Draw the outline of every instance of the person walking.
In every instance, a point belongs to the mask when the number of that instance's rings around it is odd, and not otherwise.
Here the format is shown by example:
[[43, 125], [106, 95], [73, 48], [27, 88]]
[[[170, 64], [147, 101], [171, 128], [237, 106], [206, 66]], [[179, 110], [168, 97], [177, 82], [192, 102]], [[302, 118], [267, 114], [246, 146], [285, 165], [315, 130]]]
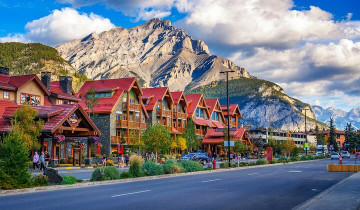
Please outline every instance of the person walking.
[[47, 168], [49, 164], [50, 158], [50, 156], [46, 150], [45, 153], [45, 168]]
[[153, 151], [150, 155], [151, 160], [154, 161], [155, 157], [154, 153]]
[[102, 166], [105, 167], [106, 167], [107, 159], [106, 155], [104, 153], [103, 155], [102, 162]]
[[130, 155], [126, 154], [125, 159], [126, 166], [128, 166], [129, 160], [129, 156]]
[[122, 167], [124, 167], [124, 164], [125, 160], [122, 154], [120, 158], [121, 166]]
[[45, 170], [45, 156], [44, 152], [41, 152], [41, 155], [39, 159], [40, 161], [40, 170], [46, 171]]
[[35, 172], [35, 167], [38, 168], [39, 168], [38, 162], [39, 160], [39, 156], [37, 152], [34, 153], [36, 154], [34, 154], [32, 162], [33, 162], [33, 169]]

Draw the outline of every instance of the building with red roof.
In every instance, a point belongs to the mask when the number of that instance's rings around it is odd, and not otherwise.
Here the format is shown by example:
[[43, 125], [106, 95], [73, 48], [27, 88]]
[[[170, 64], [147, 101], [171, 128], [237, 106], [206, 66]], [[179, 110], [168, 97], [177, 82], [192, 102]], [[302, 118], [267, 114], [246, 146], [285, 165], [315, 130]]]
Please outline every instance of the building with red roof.
[[[116, 150], [119, 143], [130, 146], [140, 139], [141, 134], [146, 128], [146, 121], [148, 118], [147, 110], [143, 103], [143, 92], [136, 78], [121, 78], [119, 79], [113, 79], [90, 81], [86, 81], [76, 95], [82, 99], [82, 101], [78, 103], [89, 113], [93, 115], [93, 120], [102, 133], [100, 140], [103, 146], [101, 149], [101, 153], [107, 155]], [[95, 101], [93, 107], [89, 106], [89, 101]]]
[[225, 120], [221, 107], [220, 103], [218, 99], [205, 99], [205, 101], [209, 109], [209, 113], [211, 117], [212, 123], [218, 128], [224, 128], [225, 126], [224, 124]]
[[187, 125], [187, 107], [188, 107], [186, 99], [184, 93], [181, 91], [177, 92], [171, 92], [171, 96], [172, 96], [174, 102], [173, 111], [172, 110], [173, 116], [173, 127], [180, 133], [184, 133]]
[[242, 116], [239, 106], [236, 104], [230, 104], [229, 107], [229, 113], [231, 114], [228, 114], [228, 110], [226, 105], [222, 105], [221, 107], [223, 114], [225, 118], [225, 124], [227, 127], [228, 123], [228, 119], [230, 119], [230, 127], [240, 128], [239, 119], [243, 117]]
[[204, 98], [202, 94], [191, 94], [189, 95], [185, 95], [185, 97], [188, 103], [188, 108], [187, 115], [188, 113], [188, 118], [192, 119], [196, 127], [195, 130], [196, 134], [201, 138], [205, 135], [208, 129], [216, 127], [211, 121], [211, 117], [209, 111], [209, 107], [208, 107]]

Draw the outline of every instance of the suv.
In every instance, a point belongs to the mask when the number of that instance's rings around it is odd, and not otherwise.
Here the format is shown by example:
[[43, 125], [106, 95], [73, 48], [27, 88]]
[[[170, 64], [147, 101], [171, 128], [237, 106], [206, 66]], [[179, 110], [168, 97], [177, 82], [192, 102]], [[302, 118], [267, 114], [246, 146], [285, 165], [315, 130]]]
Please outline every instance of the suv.
[[342, 151], [341, 154], [342, 157], [345, 158], [350, 158], [350, 153], [347, 151]]

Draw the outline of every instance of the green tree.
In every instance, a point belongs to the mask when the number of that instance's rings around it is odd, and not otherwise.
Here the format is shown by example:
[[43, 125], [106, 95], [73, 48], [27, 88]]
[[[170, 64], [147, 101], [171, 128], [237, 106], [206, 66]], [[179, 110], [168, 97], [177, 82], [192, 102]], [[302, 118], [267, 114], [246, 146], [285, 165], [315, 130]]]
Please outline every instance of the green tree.
[[94, 86], [91, 86], [87, 93], [85, 101], [85, 103], [87, 107], [89, 112], [88, 113], [90, 118], [92, 114], [94, 117], [94, 109], [98, 102], [99, 102], [99, 98], [97, 97], [96, 96], [96, 90]]
[[31, 177], [28, 171], [28, 150], [27, 145], [23, 138], [23, 135], [19, 132], [11, 131], [4, 139], [0, 144], [0, 189], [10, 189], [30, 187], [31, 185]]
[[354, 150], [358, 145], [359, 147], [359, 138], [356, 133], [351, 123], [347, 123], [347, 125], [345, 129], [345, 140], [344, 142], [347, 147], [351, 150]]
[[198, 148], [200, 146], [200, 142], [195, 132], [195, 125], [193, 121], [189, 119], [184, 133], [183, 132], [183, 136], [186, 140], [187, 147], [191, 152], [194, 148]]
[[38, 111], [30, 106], [25, 104], [16, 110], [14, 114], [14, 117], [11, 122], [12, 124], [12, 130], [18, 132], [21, 136], [21, 138], [26, 144], [29, 149], [35, 149], [40, 147], [40, 144], [38, 142], [38, 138], [41, 134], [41, 133], [43, 126], [43, 121], [41, 120], [36, 120], [36, 116], [38, 112]]
[[169, 149], [172, 142], [171, 135], [171, 133], [161, 125], [157, 124], [152, 126], [151, 126], [142, 134], [141, 138], [143, 142], [144, 147], [146, 151], [151, 152], [155, 151], [156, 155], [157, 156], [159, 152], [164, 153], [166, 153]]
[[329, 138], [328, 140], [330, 145], [333, 145], [333, 149], [335, 152], [338, 151], [338, 146], [336, 140], [336, 133], [334, 123], [332, 118], [330, 118], [330, 127]]
[[282, 154], [282, 150], [280, 146], [280, 143], [276, 140], [274, 139], [273, 134], [270, 134], [269, 138], [268, 139], [268, 146], [273, 148], [273, 154], [281, 155]]
[[245, 143], [242, 141], [241, 140], [237, 140], [236, 142], [235, 140], [234, 146], [233, 148], [234, 152], [239, 153], [243, 153], [249, 150], [249, 146], [248, 148]]

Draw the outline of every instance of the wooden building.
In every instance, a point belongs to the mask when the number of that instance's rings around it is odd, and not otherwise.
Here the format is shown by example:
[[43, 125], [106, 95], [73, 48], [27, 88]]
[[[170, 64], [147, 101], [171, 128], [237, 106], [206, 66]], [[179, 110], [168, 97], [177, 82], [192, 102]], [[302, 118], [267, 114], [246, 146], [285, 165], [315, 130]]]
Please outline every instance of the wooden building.
[[227, 122], [229, 118], [230, 120], [230, 127], [233, 128], [240, 128], [241, 126], [239, 123], [239, 119], [242, 118], [242, 115], [238, 105], [236, 104], [230, 104], [229, 106], [229, 110], [230, 114], [229, 115], [227, 111], [227, 107], [226, 105], [222, 105], [221, 107], [223, 114], [225, 118], [225, 123], [226, 127], [228, 124]]
[[173, 118], [173, 126], [179, 133], [180, 134], [184, 133], [187, 125], [187, 106], [188, 108], [187, 102], [185, 96], [182, 91], [178, 92], [171, 92], [171, 95], [174, 101], [173, 112], [172, 110]]

